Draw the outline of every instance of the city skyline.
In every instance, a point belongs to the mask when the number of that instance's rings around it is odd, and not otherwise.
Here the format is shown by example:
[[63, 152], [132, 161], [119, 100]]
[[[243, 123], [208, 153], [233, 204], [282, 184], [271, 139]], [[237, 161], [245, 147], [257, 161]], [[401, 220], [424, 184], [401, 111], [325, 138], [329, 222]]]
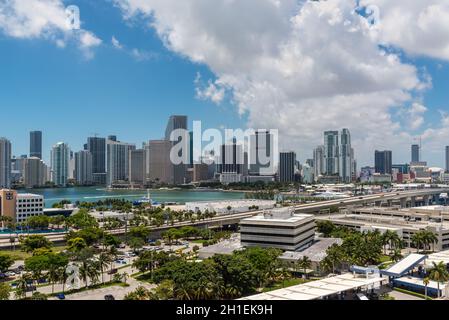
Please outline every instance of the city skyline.
[[[109, 2], [73, 1], [80, 8], [82, 29], [72, 33], [58, 23], [61, 14], [65, 14], [63, 1], [40, 1], [43, 9], [23, 12], [15, 0], [0, 4], [13, 18], [0, 21], [0, 65], [5, 76], [0, 78], [1, 87], [0, 106], [7, 108], [10, 117], [22, 121], [8, 121], [2, 125], [0, 135], [12, 140], [14, 155], [28, 154], [28, 133], [33, 130], [42, 130], [44, 159], [48, 162], [50, 147], [59, 141], [67, 142], [74, 150], [81, 150], [87, 136], [116, 134], [126, 141], [137, 143], [162, 137], [166, 119], [172, 114], [187, 114], [191, 120], [201, 120], [212, 128], [255, 128], [280, 129], [281, 150], [294, 150], [301, 162], [312, 157], [312, 150], [322, 142], [321, 131], [349, 128], [359, 166], [372, 164], [372, 150], [392, 150], [394, 163], [409, 162], [410, 146], [422, 137], [422, 158], [435, 166], [445, 168], [444, 149], [449, 138], [447, 106], [449, 96], [445, 87], [449, 56], [439, 44], [431, 41], [418, 45], [418, 38], [411, 38], [409, 43], [385, 36], [381, 31], [402, 27], [395, 25], [394, 9], [401, 3], [389, 4], [379, 0], [371, 2], [381, 10], [381, 21], [371, 29], [352, 15], [355, 3], [339, 0], [331, 3], [286, 1], [276, 7], [270, 0], [258, 1], [258, 13], [249, 24], [242, 18], [231, 24], [236, 14], [250, 10], [254, 2], [226, 4], [220, 1], [214, 6], [187, 1], [180, 8], [173, 0], [160, 4], [154, 1], [146, 1], [147, 6], [127, 0]], [[415, 22], [418, 14], [425, 11], [431, 4], [422, 3], [403, 7], [416, 37], [430, 38]], [[322, 30], [323, 38], [313, 39], [310, 27]], [[349, 55], [340, 56], [328, 51], [333, 45]], [[194, 17], [180, 15], [181, 10], [189, 8], [198, 15]], [[290, 58], [281, 49], [300, 53]], [[214, 39], [215, 47], [198, 39]], [[271, 17], [269, 30], [265, 21], [259, 17]], [[438, 29], [444, 37], [449, 38], [448, 30]], [[220, 6], [225, 10], [218, 16], [214, 10]], [[328, 24], [338, 12], [334, 26]], [[53, 12], [41, 20], [42, 12]], [[19, 21], [35, 26], [27, 29]], [[348, 32], [349, 21], [356, 31]], [[316, 48], [324, 48], [323, 57]], [[449, 14], [442, 6], [439, 12]], [[344, 48], [338, 43], [345, 43], [350, 48]], [[193, 33], [205, 36], [192, 38]]]

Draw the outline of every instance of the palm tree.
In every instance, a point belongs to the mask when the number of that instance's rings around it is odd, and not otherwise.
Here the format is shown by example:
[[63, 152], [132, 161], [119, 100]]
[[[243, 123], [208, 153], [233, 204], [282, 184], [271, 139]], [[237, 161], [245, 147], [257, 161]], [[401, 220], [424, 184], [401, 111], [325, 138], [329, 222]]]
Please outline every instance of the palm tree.
[[430, 282], [430, 279], [427, 277], [423, 279], [423, 283], [425, 286], [425, 298], [427, 301], [428, 295], [428, 286]]
[[440, 283], [444, 283], [448, 281], [449, 279], [449, 273], [446, 266], [443, 261], [438, 263], [432, 262], [433, 263], [433, 267], [432, 268], [429, 272], [429, 276], [430, 280], [436, 281], [438, 284], [438, 295], [440, 298]]
[[419, 231], [412, 236], [411, 241], [416, 247], [417, 248], [417, 252], [418, 254], [421, 248], [421, 244], [423, 244], [424, 238], [423, 240], [423, 235], [421, 231]]
[[17, 299], [22, 299], [26, 297], [26, 293], [28, 288], [28, 284], [27, 277], [26, 275], [22, 275], [16, 282], [17, 283], [15, 295]]
[[60, 267], [54, 264], [50, 264], [49, 269], [47, 275], [49, 281], [52, 285], [52, 295], [54, 292], [54, 286], [59, 280], [60, 282], [61, 275], [60, 271]]
[[87, 269], [88, 276], [90, 279], [92, 285], [94, 285], [98, 284], [101, 273], [100, 268], [99, 261], [93, 261], [91, 260], [88, 266], [88, 271]]
[[112, 257], [109, 253], [103, 252], [99, 255], [97, 262], [100, 269], [101, 275], [102, 283], [104, 283], [104, 273], [105, 269], [107, 269], [109, 265], [113, 262]]
[[438, 238], [434, 233], [430, 231], [425, 231], [427, 243], [432, 245], [432, 250], [434, 253], [435, 249], [435, 244], [439, 243], [438, 242]]
[[396, 249], [390, 254], [390, 258], [395, 262], [396, 262], [400, 261], [403, 257], [402, 253], [401, 255], [401, 251], [400, 249]]
[[310, 269], [312, 265], [312, 261], [306, 256], [305, 256], [300, 260], [298, 262], [298, 267], [303, 270], [303, 273], [306, 277], [307, 275], [307, 269]]

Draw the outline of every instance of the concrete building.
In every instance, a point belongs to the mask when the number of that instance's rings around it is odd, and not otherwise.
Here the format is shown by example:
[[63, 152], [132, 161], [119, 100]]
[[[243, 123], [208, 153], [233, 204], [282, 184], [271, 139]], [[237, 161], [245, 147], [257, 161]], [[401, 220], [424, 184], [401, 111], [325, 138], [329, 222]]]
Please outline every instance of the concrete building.
[[87, 142], [87, 146], [86, 150], [92, 154], [92, 169], [94, 184], [99, 185], [106, 185], [106, 139], [98, 137], [89, 137]]
[[354, 159], [354, 151], [351, 145], [351, 135], [349, 129], [343, 129], [340, 136], [339, 157], [339, 170], [340, 177], [342, 182], [346, 183], [350, 183], [353, 179]]
[[31, 157], [35, 157], [41, 159], [42, 159], [42, 132], [40, 131], [31, 131], [30, 134], [30, 152], [29, 156]]
[[241, 242], [244, 247], [262, 247], [277, 248], [286, 251], [296, 251], [301, 248], [312, 243], [314, 239], [316, 226], [314, 216], [306, 214], [293, 214], [288, 208], [268, 211], [264, 214], [245, 219], [240, 222]]
[[75, 179], [78, 185], [91, 185], [94, 183], [93, 174], [93, 158], [90, 152], [86, 150], [83, 150], [75, 153]]
[[387, 174], [391, 175], [393, 173], [392, 170], [392, 151], [380, 151], [376, 150], [375, 153], [375, 172], [381, 174]]
[[132, 187], [143, 187], [146, 183], [146, 153], [144, 149], [139, 149], [135, 150], [129, 150], [129, 182]]
[[47, 170], [48, 170], [47, 166], [40, 158], [36, 157], [32, 157], [24, 159], [24, 166], [23, 183], [26, 188], [30, 188], [43, 187], [47, 181]]
[[378, 230], [383, 233], [388, 230], [396, 232], [408, 247], [413, 248], [412, 238], [418, 231], [426, 230], [434, 233], [438, 239], [438, 243], [434, 244], [437, 251], [444, 250], [449, 248], [449, 211], [447, 207], [439, 206], [426, 206], [422, 207], [406, 208], [402, 209], [393, 207], [359, 207], [349, 208], [344, 212], [332, 215], [321, 215], [316, 217], [317, 221], [322, 221], [327, 220], [338, 226], [344, 226], [362, 232]]
[[43, 215], [44, 213], [44, 201], [43, 196], [39, 195], [29, 194], [18, 194], [16, 190], [0, 189], [0, 216], [6, 216], [12, 218], [15, 223], [21, 223], [27, 220], [29, 217]]
[[19, 223], [25, 222], [29, 217], [39, 216], [44, 214], [44, 199], [42, 195], [28, 194], [17, 194], [16, 209], [16, 222]]
[[203, 260], [210, 258], [216, 255], [232, 255], [234, 252], [243, 250], [245, 248], [241, 245], [240, 234], [233, 234], [230, 239], [224, 240], [214, 245], [203, 247], [198, 251], [198, 259]]
[[221, 201], [209, 201], [187, 202], [185, 206], [187, 211], [200, 212], [205, 212], [206, 210], [210, 212], [214, 212], [218, 215], [230, 214], [234, 214], [252, 211], [255, 210], [267, 210], [272, 209], [276, 206], [276, 201], [270, 200], [225, 200]]
[[305, 165], [302, 165], [302, 182], [307, 184], [311, 184], [315, 181], [314, 176], [314, 169], [307, 164], [303, 164]]
[[326, 169], [325, 168], [324, 154], [325, 150], [324, 146], [318, 146], [315, 150], [314, 148], [313, 156], [314, 166], [313, 164], [314, 172], [314, 176], [316, 182], [320, 176], [324, 174], [325, 174]]
[[329, 176], [335, 175], [339, 175], [339, 131], [326, 131], [324, 134], [324, 154], [325, 170], [325, 174]]
[[136, 149], [135, 145], [118, 141], [108, 140], [107, 143], [107, 185], [111, 187], [116, 184], [127, 184], [129, 181], [129, 155], [131, 151]]
[[11, 186], [11, 169], [12, 171], [11, 164], [12, 155], [11, 152], [11, 142], [5, 138], [0, 138], [0, 188], [10, 188]]
[[172, 146], [172, 142], [165, 140], [150, 140], [149, 143], [149, 180], [152, 182], [174, 185], [174, 172], [173, 165], [170, 160], [170, 153]]
[[294, 182], [295, 180], [295, 173], [296, 153], [292, 151], [290, 152], [281, 152], [279, 158], [279, 181], [285, 183]]
[[66, 188], [69, 174], [69, 164], [70, 150], [68, 145], [62, 142], [60, 142], [53, 146], [51, 154], [52, 179], [52, 182], [57, 186]]
[[256, 130], [249, 138], [249, 153], [248, 157], [249, 163], [249, 175], [256, 176], [270, 175], [274, 175], [274, 160], [275, 162], [273, 151], [274, 138], [269, 130]]

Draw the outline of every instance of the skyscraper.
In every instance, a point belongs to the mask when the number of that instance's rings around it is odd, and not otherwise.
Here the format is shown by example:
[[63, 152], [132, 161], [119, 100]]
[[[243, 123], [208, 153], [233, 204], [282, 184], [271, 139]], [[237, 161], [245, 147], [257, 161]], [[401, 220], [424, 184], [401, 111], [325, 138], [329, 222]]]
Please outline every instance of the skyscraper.
[[[179, 164], [174, 164], [173, 167], [174, 172], [173, 174], [174, 184], [181, 184], [185, 183], [186, 178], [187, 166], [187, 162], [189, 161], [190, 139], [190, 134], [186, 131], [183, 133], [187, 134], [183, 137], [182, 143], [183, 143], [182, 149], [186, 154], [181, 151], [178, 155], [183, 158], [187, 156], [186, 162]], [[180, 129], [187, 130], [187, 116], [179, 115], [172, 115], [169, 119], [166, 129], [165, 136], [165, 140], [172, 142], [173, 147], [178, 145], [178, 143], [181, 143], [179, 137], [175, 137], [175, 139], [171, 140], [171, 135], [174, 130]]]
[[0, 138], [0, 190], [1, 188], [5, 188], [7, 189], [11, 187], [11, 157], [12, 159], [11, 152], [11, 142], [5, 138]]
[[47, 171], [48, 169], [44, 162], [38, 157], [32, 157], [24, 159], [24, 168], [23, 181], [26, 188], [31, 188], [40, 187], [44, 186], [47, 181]]
[[376, 173], [385, 174], [392, 174], [392, 151], [380, 151], [376, 150], [375, 153], [375, 171]]
[[118, 141], [108, 140], [107, 145], [107, 185], [111, 186], [116, 183], [119, 183], [129, 181], [129, 152], [136, 149], [135, 145]]
[[70, 150], [68, 145], [62, 142], [58, 142], [52, 149], [51, 156], [52, 178], [53, 183], [57, 186], [66, 187], [67, 185], [69, 166]]
[[420, 162], [420, 146], [416, 144], [413, 144], [411, 147], [411, 162], [415, 163]]
[[326, 131], [324, 134], [324, 152], [325, 170], [325, 174], [330, 176], [339, 174], [339, 131]]
[[149, 153], [149, 180], [153, 182], [159, 183], [170, 184], [174, 184], [174, 172], [173, 165], [170, 160], [170, 151], [172, 147], [172, 143], [167, 140], [151, 140], [148, 145]]
[[132, 186], [139, 186], [143, 187], [146, 182], [146, 153], [144, 149], [140, 149], [136, 150], [129, 150], [129, 181]]
[[445, 151], [447, 152], [445, 152], [446, 168], [445, 167], [446, 172], [448, 172], [449, 174], [449, 146], [446, 146]]
[[259, 175], [271, 175], [275, 173], [270, 169], [273, 167], [274, 155], [272, 154], [273, 136], [268, 130], [257, 130], [254, 134], [250, 136], [250, 148], [249, 159], [250, 165], [249, 174], [258, 176]]
[[42, 159], [42, 132], [40, 131], [31, 131], [30, 134], [30, 157], [36, 157], [40, 159]]
[[83, 150], [75, 153], [75, 165], [74, 176], [77, 184], [82, 185], [89, 185], [93, 184], [93, 175], [92, 171], [93, 163], [93, 158], [90, 152], [86, 150]]
[[92, 169], [94, 184], [101, 185], [106, 185], [106, 139], [97, 137], [89, 137], [87, 144], [87, 150], [91, 153], [92, 157]]
[[339, 172], [342, 182], [350, 183], [353, 178], [353, 160], [354, 152], [351, 145], [351, 137], [349, 129], [343, 129], [341, 133], [340, 139], [339, 156]]
[[282, 182], [294, 182], [295, 180], [295, 171], [296, 153], [294, 152], [282, 152], [280, 153], [279, 168], [279, 181]]
[[314, 164], [313, 166], [314, 170], [314, 174], [315, 180], [317, 180], [319, 176], [324, 174], [326, 169], [325, 165], [324, 156], [325, 148], [322, 144], [322, 146], [318, 146], [315, 150], [314, 148], [313, 157]]

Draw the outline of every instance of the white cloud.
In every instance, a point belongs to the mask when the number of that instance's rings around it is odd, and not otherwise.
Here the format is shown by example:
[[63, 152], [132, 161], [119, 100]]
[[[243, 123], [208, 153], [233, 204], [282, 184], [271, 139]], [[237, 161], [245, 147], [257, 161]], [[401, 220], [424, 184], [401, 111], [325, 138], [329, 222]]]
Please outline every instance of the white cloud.
[[123, 46], [118, 39], [114, 36], [112, 36], [111, 42], [113, 46], [117, 49], [123, 49]]
[[138, 61], [146, 61], [151, 60], [156, 58], [157, 56], [155, 53], [141, 49], [133, 48], [130, 52], [131, 56], [137, 60]]
[[55, 43], [59, 48], [64, 48], [68, 41], [74, 41], [80, 48], [87, 58], [91, 58], [94, 55], [92, 49], [101, 44], [101, 40], [95, 36], [92, 32], [82, 29], [73, 31], [67, 17], [66, 8], [62, 0], [2, 0], [0, 3], [0, 31], [8, 36], [21, 39], [35, 39], [40, 38], [49, 40]]
[[412, 1], [408, 0], [361, 0], [361, 5], [374, 5], [378, 7], [380, 12], [379, 31], [379, 40], [389, 45], [393, 45], [406, 51], [407, 53], [415, 55], [422, 55], [445, 60], [449, 60], [449, 2], [445, 0], [427, 0], [423, 1], [419, 0]]
[[200, 73], [197, 73], [197, 76], [194, 82], [195, 86], [196, 94], [197, 99], [204, 100], [209, 100], [216, 104], [220, 104], [224, 100], [226, 91], [224, 87], [217, 81], [208, 80], [207, 85], [202, 81]]

